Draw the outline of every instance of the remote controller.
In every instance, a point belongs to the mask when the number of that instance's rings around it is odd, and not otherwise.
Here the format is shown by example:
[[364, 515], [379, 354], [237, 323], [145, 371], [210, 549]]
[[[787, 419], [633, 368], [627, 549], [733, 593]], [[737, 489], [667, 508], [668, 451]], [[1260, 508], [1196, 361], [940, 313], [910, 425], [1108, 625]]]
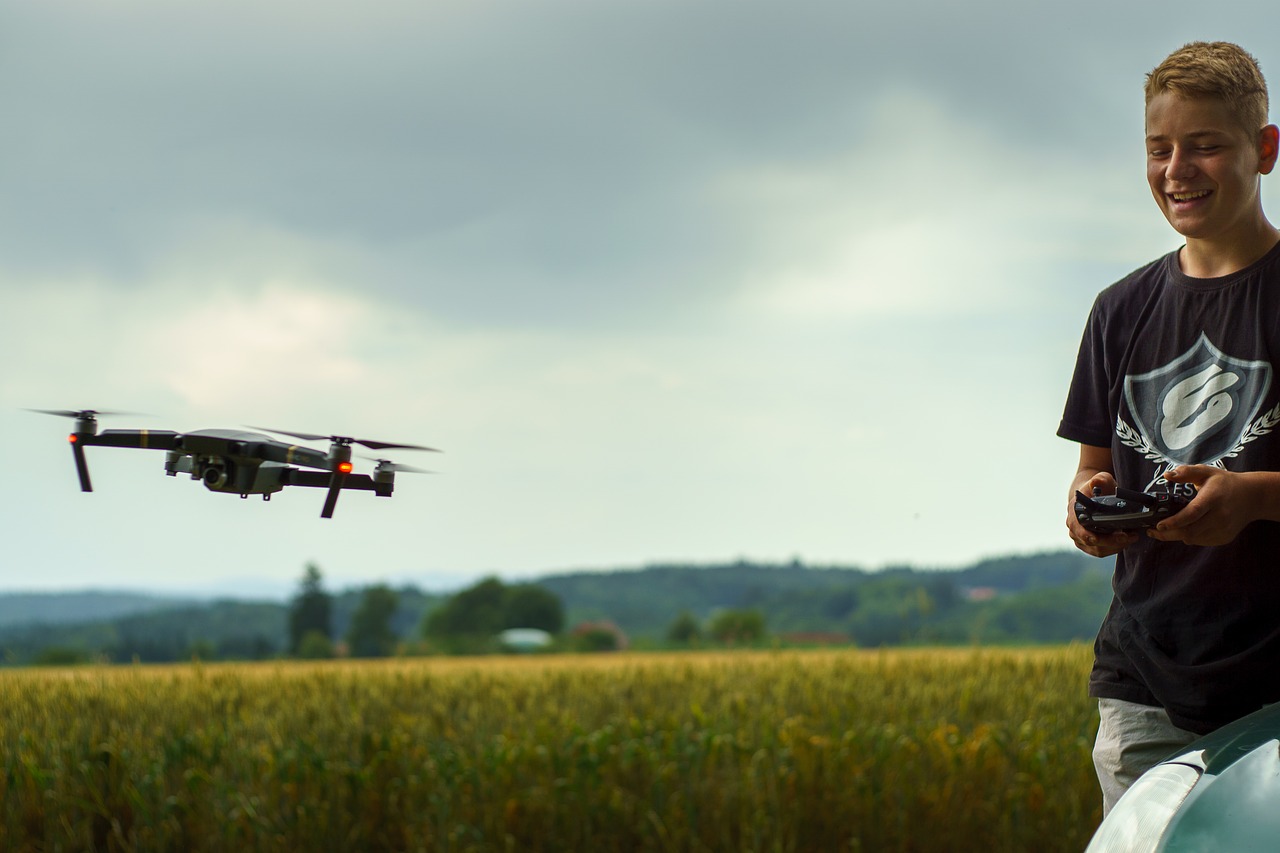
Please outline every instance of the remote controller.
[[1074, 509], [1077, 518], [1086, 529], [1103, 534], [1152, 528], [1160, 521], [1178, 512], [1188, 504], [1195, 495], [1194, 484], [1174, 484], [1171, 492], [1147, 493], [1117, 488], [1115, 495], [1100, 495], [1097, 488], [1091, 498], [1077, 491]]

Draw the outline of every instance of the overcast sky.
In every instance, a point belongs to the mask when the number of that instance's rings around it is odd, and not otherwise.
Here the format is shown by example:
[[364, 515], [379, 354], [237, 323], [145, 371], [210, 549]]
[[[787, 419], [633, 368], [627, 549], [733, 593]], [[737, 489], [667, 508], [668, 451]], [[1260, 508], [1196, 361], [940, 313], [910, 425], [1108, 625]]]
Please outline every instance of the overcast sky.
[[[1180, 243], [1151, 202], [1143, 174], [1141, 78], [1171, 50], [1192, 39], [1238, 40], [1271, 72], [1280, 68], [1280, 21], [1260, 2], [1206, 12], [1201, 4], [751, 0], [369, 0], [360, 4], [295, 0], [0, 0], [0, 430], [9, 453], [0, 496], [0, 589], [290, 590], [310, 560], [337, 586], [387, 580], [447, 589], [491, 573], [511, 580], [555, 571], [740, 559], [847, 565], [957, 567], [985, 557], [1069, 547], [1062, 520], [1077, 448], [1054, 436], [1087, 309], [1099, 288]], [[146, 415], [105, 419], [102, 427], [180, 430], [253, 425], [436, 446], [446, 452], [396, 457], [440, 473], [399, 478], [393, 500], [347, 491], [333, 520], [318, 519], [323, 492], [291, 488], [269, 502], [211, 493], [185, 477], [167, 478], [158, 452], [91, 448], [95, 493], [80, 494], [62, 422], [23, 408], [118, 409]]]

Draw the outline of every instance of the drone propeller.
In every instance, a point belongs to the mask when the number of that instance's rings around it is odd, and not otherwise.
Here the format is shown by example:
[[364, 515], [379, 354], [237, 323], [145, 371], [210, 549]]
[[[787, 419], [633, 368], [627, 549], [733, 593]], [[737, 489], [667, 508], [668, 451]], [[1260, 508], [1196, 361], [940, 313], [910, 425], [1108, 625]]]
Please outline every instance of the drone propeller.
[[389, 459], [361, 455], [360, 458], [376, 463], [375, 472], [405, 473], [428, 474], [435, 474], [439, 472], [401, 463], [395, 462]]
[[394, 449], [400, 449], [439, 452], [436, 448], [407, 444], [393, 443], [335, 435], [323, 435], [297, 432], [261, 427], [251, 427], [251, 428], [307, 440], [320, 441], [327, 441], [340, 446], [348, 446], [354, 443], [373, 450]]
[[27, 411], [71, 418], [79, 420], [94, 420], [99, 416], [143, 416], [139, 413], [119, 411], [95, 410], [91, 409], [81, 410], [61, 410], [27, 409]]

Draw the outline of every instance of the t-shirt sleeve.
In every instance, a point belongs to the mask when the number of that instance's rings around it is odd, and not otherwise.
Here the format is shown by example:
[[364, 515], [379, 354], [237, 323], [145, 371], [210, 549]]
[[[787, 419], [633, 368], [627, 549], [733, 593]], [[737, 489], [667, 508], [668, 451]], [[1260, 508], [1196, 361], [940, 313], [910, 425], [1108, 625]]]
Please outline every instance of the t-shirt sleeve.
[[1075, 369], [1057, 435], [1068, 440], [1099, 447], [1111, 447], [1115, 415], [1110, 411], [1110, 381], [1106, 364], [1105, 319], [1099, 300], [1095, 301], [1082, 337]]

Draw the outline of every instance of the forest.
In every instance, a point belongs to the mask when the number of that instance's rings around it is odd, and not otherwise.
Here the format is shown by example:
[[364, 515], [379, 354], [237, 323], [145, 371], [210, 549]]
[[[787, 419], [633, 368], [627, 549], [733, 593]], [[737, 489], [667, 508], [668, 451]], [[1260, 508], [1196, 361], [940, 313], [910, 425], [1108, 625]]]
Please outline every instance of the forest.
[[740, 644], [767, 646], [846, 645], [866, 648], [920, 645], [1027, 645], [1091, 640], [1109, 603], [1111, 562], [1064, 551], [987, 559], [961, 569], [890, 567], [879, 569], [738, 561], [704, 565], [661, 564], [630, 569], [567, 572], [507, 583], [493, 576], [457, 592], [427, 593], [413, 584], [326, 590], [322, 568], [308, 564], [300, 578], [296, 595], [286, 601], [168, 599], [139, 593], [92, 592], [0, 595], [0, 648], [5, 666], [93, 661], [261, 660], [270, 658], [474, 653], [505, 650], [494, 638], [506, 628], [541, 628], [551, 636], [550, 651], [583, 651], [626, 647], [660, 649]]

